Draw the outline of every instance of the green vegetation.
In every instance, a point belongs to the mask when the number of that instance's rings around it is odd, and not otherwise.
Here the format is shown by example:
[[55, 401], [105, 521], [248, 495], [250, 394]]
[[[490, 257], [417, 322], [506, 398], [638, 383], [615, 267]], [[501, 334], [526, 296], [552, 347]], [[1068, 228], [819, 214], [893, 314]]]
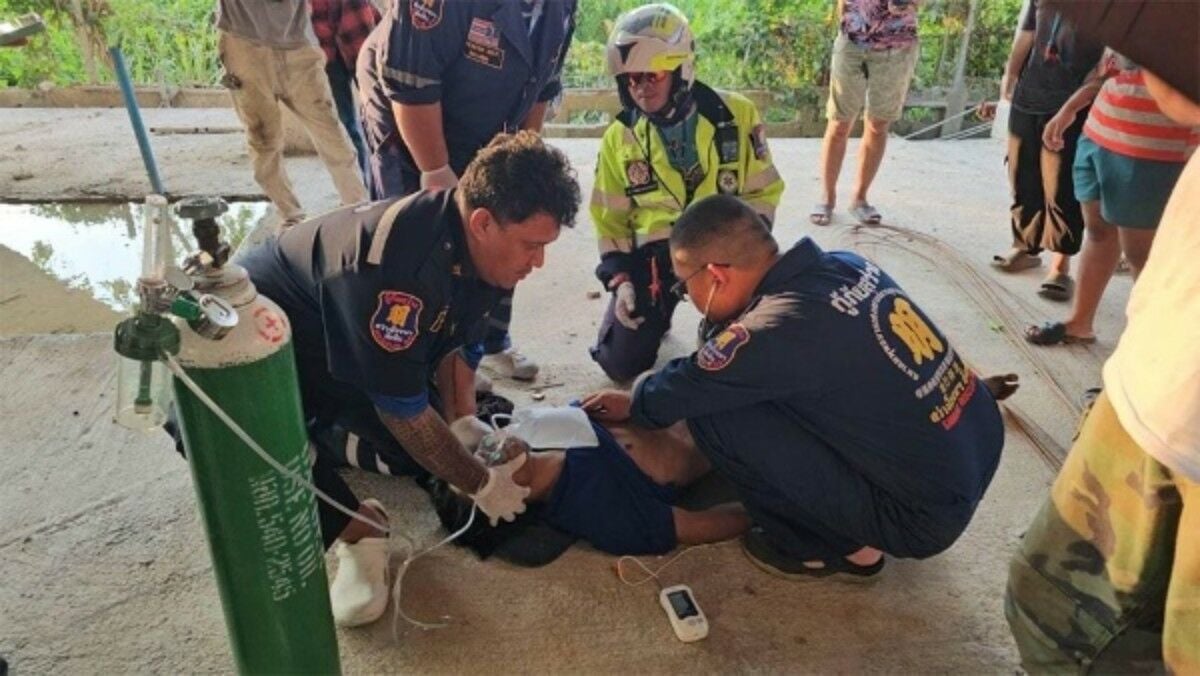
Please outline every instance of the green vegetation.
[[[214, 86], [219, 78], [215, 31], [211, 27], [211, 15], [216, 0], [0, 0], [0, 16], [7, 17], [37, 11], [47, 22], [47, 30], [21, 49], [0, 49], [0, 86], [33, 87], [46, 81], [62, 86], [66, 85], [115, 82], [107, 52], [108, 45], [121, 45], [134, 81], [139, 84], [181, 86]], [[78, 15], [73, 10], [75, 5], [80, 6]]]
[[[219, 79], [214, 32], [209, 23], [215, 0], [0, 0], [0, 17], [36, 10], [47, 19], [49, 30], [23, 49], [0, 49], [0, 86], [32, 87], [46, 80], [62, 86], [90, 82], [89, 59], [93, 60], [97, 82], [113, 82], [104, 46], [120, 43], [136, 82], [149, 85], [209, 86]], [[700, 76], [715, 86], [770, 89], [788, 104], [817, 100], [827, 81], [829, 53], [836, 31], [832, 0], [677, 0], [677, 5], [691, 18], [697, 38]], [[948, 85], [951, 75], [970, 0], [921, 0], [922, 55], [916, 78], [917, 88]], [[566, 69], [568, 86], [603, 87], [612, 84], [605, 71], [603, 44], [612, 21], [622, 10], [639, 5], [641, 0], [584, 0], [580, 2], [579, 27]], [[968, 76], [991, 81], [997, 80], [1007, 54], [1021, 0], [982, 0], [969, 55]]]
[[[837, 30], [833, 0], [747, 0], [739, 3], [722, 0], [677, 0], [676, 5], [690, 17], [697, 41], [699, 77], [718, 87], [769, 89], [785, 103], [795, 104], [820, 101], [827, 83], [830, 52]], [[969, 0], [922, 0], [920, 13], [922, 46], [915, 87], [920, 89], [951, 84], [954, 60], [968, 12]], [[566, 72], [569, 86], [609, 86], [611, 81], [604, 72], [603, 43], [614, 18], [623, 10], [642, 4], [637, 0], [588, 0], [580, 4], [579, 29]], [[970, 48], [967, 76], [975, 80], [998, 81], [1011, 43], [1021, 0], [982, 0]]]

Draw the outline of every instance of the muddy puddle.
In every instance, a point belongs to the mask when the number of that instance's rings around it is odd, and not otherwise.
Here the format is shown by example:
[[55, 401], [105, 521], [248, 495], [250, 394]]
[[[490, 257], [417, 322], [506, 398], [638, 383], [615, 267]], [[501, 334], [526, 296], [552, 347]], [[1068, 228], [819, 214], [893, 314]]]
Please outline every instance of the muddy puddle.
[[[0, 204], [0, 244], [15, 251], [69, 288], [85, 291], [101, 302], [119, 312], [126, 312], [136, 302], [135, 281], [141, 268], [143, 212], [144, 207], [137, 203], [98, 204], [94, 203], [49, 203], [45, 204]], [[225, 237], [235, 249], [261, 222], [270, 217], [270, 205], [264, 202], [233, 203], [221, 220]], [[176, 253], [194, 249], [189, 222], [176, 220], [170, 236]]]

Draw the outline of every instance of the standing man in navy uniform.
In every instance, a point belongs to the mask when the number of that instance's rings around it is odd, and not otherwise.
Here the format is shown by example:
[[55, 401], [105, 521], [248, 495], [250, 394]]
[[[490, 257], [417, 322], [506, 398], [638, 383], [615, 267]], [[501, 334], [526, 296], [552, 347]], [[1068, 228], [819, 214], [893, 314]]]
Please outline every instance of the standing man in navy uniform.
[[701, 450], [735, 485], [756, 527], [746, 534], [743, 545], [751, 560], [770, 572], [786, 576], [873, 575], [883, 567], [883, 553], [924, 559], [949, 547], [966, 528], [996, 468], [1003, 443], [1003, 424], [990, 387], [971, 371], [942, 334], [883, 270], [850, 252], [824, 252], [807, 237], [782, 254], [756, 211], [735, 196], [715, 195], [692, 204], [675, 224], [669, 241], [678, 294], [687, 295], [715, 328], [700, 350], [639, 378], [631, 394], [613, 390], [591, 394], [582, 404], [594, 417], [611, 421], [627, 419], [640, 426], [660, 429], [683, 419]]
[[[574, 29], [575, 0], [396, 0], [359, 55], [358, 76], [364, 108], [363, 127], [370, 153], [368, 182], [373, 200], [406, 195], [421, 189], [451, 188], [471, 158], [499, 132], [521, 129], [541, 130], [548, 103], [561, 92], [560, 72]], [[492, 317], [490, 329], [484, 343], [469, 350], [474, 361], [488, 353], [487, 365], [507, 376], [531, 381], [537, 374], [538, 366], [515, 350], [507, 333], [512, 300], [508, 295]]]
[[[297, 225], [239, 260], [260, 292], [277, 302], [291, 321], [304, 412], [318, 452], [313, 479], [322, 490], [365, 516], [386, 519], [377, 501], [360, 503], [333, 468], [343, 460], [342, 451], [320, 442], [334, 425], [352, 433], [357, 448], [344, 449], [347, 454], [363, 453], [357, 466], [390, 474], [411, 473], [423, 468], [470, 497], [493, 524], [523, 511], [527, 490], [511, 480], [517, 466], [487, 468], [467, 450], [491, 429], [476, 419], [473, 379], [458, 350], [504, 294], [544, 261], [544, 247], [556, 239], [562, 225], [572, 226], [581, 198], [568, 158], [530, 132], [499, 136], [473, 159], [457, 189], [421, 192], [406, 198], [342, 208]], [[387, 537], [319, 502], [320, 523], [327, 547], [337, 540], [338, 572], [331, 590], [335, 619], [345, 627], [376, 620], [386, 606]], [[370, 447], [370, 462], [361, 462]]]

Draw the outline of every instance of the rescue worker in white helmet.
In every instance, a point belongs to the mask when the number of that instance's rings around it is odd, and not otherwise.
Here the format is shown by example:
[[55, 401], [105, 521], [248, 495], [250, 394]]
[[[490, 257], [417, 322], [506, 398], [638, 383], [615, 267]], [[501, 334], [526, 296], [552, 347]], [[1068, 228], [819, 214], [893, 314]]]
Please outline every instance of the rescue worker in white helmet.
[[667, 243], [674, 222], [688, 205], [700, 198], [718, 193], [741, 196], [770, 225], [785, 186], [771, 160], [760, 115], [753, 103], [738, 93], [716, 91], [695, 79], [695, 44], [687, 18], [671, 4], [655, 2], [620, 15], [607, 44], [608, 67], [616, 82], [623, 110], [602, 137], [590, 210], [597, 232], [601, 260], [595, 274], [612, 295], [591, 354], [612, 380], [627, 381], [653, 365], [662, 339], [669, 329], [678, 297], [671, 292], [675, 284]]

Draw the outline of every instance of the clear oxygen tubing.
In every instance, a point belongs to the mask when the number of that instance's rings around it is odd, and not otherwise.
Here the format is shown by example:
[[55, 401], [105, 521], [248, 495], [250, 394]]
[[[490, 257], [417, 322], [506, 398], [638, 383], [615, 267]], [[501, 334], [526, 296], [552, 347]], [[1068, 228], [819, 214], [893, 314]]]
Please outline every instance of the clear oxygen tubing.
[[[409, 567], [416, 559], [429, 553], [458, 538], [472, 526], [479, 508], [473, 505], [468, 520], [463, 527], [430, 547], [418, 551], [410, 537], [386, 525], [357, 513], [323, 492], [304, 476], [286, 467], [273, 458], [196, 384], [172, 355], [164, 353], [163, 358], [172, 374], [181, 382], [265, 462], [278, 472], [296, 483], [342, 513], [385, 533], [396, 535], [406, 542], [410, 552], [399, 568], [392, 591], [394, 611], [393, 618], [393, 635], [398, 641], [397, 619], [402, 618], [409, 623], [424, 629], [437, 629], [449, 626], [449, 622], [430, 623], [412, 618], [402, 608], [402, 582]], [[443, 616], [442, 620], [449, 620], [449, 616]]]
[[[388, 525], [380, 523], [355, 512], [323, 492], [304, 476], [288, 468], [272, 457], [247, 433], [214, 401], [189, 376], [173, 355], [163, 352], [163, 358], [172, 374], [182, 383], [223, 422], [265, 462], [279, 473], [287, 477], [342, 513], [385, 533], [392, 533]], [[402, 534], [396, 533], [411, 546], [411, 541]]]

